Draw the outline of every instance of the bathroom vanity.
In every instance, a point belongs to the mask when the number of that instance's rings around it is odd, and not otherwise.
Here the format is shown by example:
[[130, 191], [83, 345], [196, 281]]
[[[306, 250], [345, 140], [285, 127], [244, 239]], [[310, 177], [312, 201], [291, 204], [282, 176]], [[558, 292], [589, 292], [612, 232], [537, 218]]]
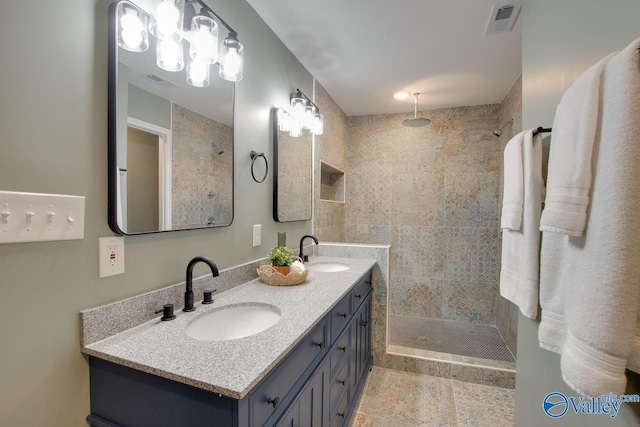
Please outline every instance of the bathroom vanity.
[[[153, 426], [346, 426], [363, 387], [372, 362], [371, 349], [371, 301], [373, 260], [345, 260], [352, 268], [343, 272], [312, 271], [306, 284], [294, 287], [269, 287], [255, 280], [220, 294], [212, 307], [197, 305], [198, 314], [179, 312], [176, 320], [169, 322], [152, 321], [83, 347], [83, 352], [89, 354], [91, 385], [91, 413], [87, 418], [91, 425], [99, 427], [132, 426], [138, 427]], [[273, 327], [250, 337], [213, 343], [195, 340], [186, 336], [183, 328], [208, 311], [249, 302], [267, 304], [280, 308], [283, 316]]]

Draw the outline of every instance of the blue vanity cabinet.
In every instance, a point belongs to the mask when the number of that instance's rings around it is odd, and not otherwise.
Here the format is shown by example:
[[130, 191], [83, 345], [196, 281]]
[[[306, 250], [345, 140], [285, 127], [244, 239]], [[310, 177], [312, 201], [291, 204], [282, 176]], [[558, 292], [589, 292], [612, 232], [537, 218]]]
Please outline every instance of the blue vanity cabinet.
[[277, 427], [296, 427], [300, 426], [313, 427], [320, 427], [328, 425], [329, 411], [327, 394], [328, 388], [330, 367], [328, 357], [319, 367], [285, 414], [279, 419], [275, 425]]
[[91, 356], [89, 358], [90, 374], [91, 414], [86, 418], [92, 427], [155, 427], [167, 425], [186, 427], [286, 427], [342, 427], [348, 422], [355, 408], [355, 403], [363, 388], [367, 374], [372, 362], [371, 351], [371, 272], [369, 272], [307, 333], [286, 357], [242, 399], [234, 399]]

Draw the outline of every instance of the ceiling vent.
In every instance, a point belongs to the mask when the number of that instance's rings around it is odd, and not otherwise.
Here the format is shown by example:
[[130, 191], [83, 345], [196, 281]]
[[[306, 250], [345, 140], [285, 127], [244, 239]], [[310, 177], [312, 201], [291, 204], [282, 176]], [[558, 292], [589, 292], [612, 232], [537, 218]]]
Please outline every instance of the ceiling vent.
[[491, 13], [484, 35], [492, 35], [504, 33], [511, 31], [518, 15], [521, 6], [520, 2], [506, 5], [493, 7]]
[[170, 81], [155, 73], [154, 73], [144, 76], [148, 79], [167, 89], [171, 89], [179, 87], [180, 86]]

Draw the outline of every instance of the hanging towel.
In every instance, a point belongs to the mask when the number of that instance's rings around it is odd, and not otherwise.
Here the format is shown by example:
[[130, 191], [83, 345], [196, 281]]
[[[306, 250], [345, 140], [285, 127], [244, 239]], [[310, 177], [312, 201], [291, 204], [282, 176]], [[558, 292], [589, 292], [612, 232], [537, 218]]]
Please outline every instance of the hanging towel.
[[507, 144], [504, 151], [504, 167], [503, 204], [501, 218], [501, 229], [520, 230], [522, 221], [524, 192], [523, 187], [523, 165], [522, 148], [525, 132], [521, 132], [512, 138]]
[[542, 144], [540, 138], [533, 138], [533, 129], [517, 134], [507, 145], [504, 152], [504, 177], [503, 198], [504, 204], [501, 222], [502, 234], [502, 249], [500, 283], [500, 294], [518, 306], [524, 316], [535, 320], [538, 310], [539, 264], [539, 241], [540, 237], [539, 224], [542, 194]]
[[[542, 309], [539, 337], [540, 347], [561, 353], [561, 370], [564, 381], [577, 392], [591, 397], [611, 393], [619, 395], [625, 391], [625, 369], [640, 370], [640, 330], [638, 320], [640, 300], [640, 170], [640, 56], [636, 50], [640, 45], [639, 39], [610, 60], [603, 73], [600, 110], [592, 160], [594, 174], [586, 233], [582, 236], [572, 237], [544, 230], [542, 238], [540, 282], [540, 302]], [[563, 159], [555, 159], [556, 165]]]
[[581, 236], [585, 230], [591, 183], [591, 160], [597, 124], [601, 75], [612, 54], [603, 59], [590, 68], [575, 81], [563, 96], [555, 114], [549, 159], [545, 205], [540, 222], [540, 230], [575, 236]]

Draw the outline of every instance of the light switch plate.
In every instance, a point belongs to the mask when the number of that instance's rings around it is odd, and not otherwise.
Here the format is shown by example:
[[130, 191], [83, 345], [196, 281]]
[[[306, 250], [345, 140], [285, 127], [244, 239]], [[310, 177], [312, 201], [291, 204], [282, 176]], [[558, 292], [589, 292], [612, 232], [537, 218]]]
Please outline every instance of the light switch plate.
[[261, 246], [261, 224], [256, 224], [254, 225], [253, 226], [253, 247]]
[[125, 262], [124, 261], [124, 237], [99, 237], [99, 277], [101, 278], [124, 273]]
[[84, 239], [84, 225], [85, 197], [81, 196], [18, 192], [6, 191], [0, 191], [0, 243], [12, 243]]

